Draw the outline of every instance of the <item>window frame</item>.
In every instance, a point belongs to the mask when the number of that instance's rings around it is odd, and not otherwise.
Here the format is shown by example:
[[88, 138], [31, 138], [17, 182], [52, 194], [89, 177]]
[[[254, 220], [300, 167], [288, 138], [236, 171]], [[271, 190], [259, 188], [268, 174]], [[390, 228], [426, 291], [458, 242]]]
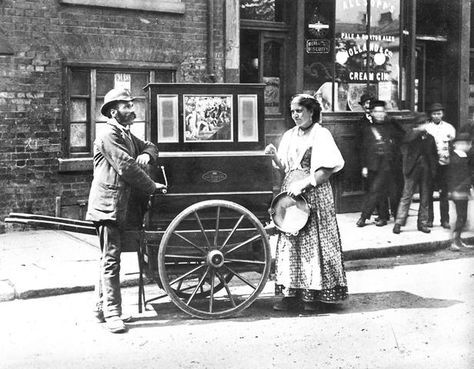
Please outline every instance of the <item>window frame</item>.
[[[95, 117], [96, 109], [97, 91], [96, 84], [97, 72], [104, 71], [114, 73], [148, 73], [147, 83], [156, 82], [156, 72], [169, 72], [171, 75], [171, 83], [175, 83], [178, 66], [171, 63], [135, 63], [127, 64], [98, 62], [96, 63], [75, 61], [66, 63], [65, 68], [66, 81], [65, 82], [65, 104], [66, 108], [63, 113], [63, 144], [64, 160], [69, 160], [91, 158], [93, 154], [93, 143], [95, 138], [96, 126], [96, 121]], [[70, 130], [71, 122], [70, 118], [71, 106], [71, 99], [74, 95], [71, 94], [72, 71], [84, 71], [88, 72], [89, 78], [89, 94], [79, 97], [87, 99], [87, 147], [87, 151], [77, 152], [71, 151], [70, 140]], [[151, 136], [149, 109], [147, 108], [145, 114], [145, 136], [148, 140]], [[148, 107], [148, 95], [146, 93], [143, 98], [146, 106]], [[68, 166], [66, 165], [66, 171]]]
[[[406, 29], [405, 24], [407, 16], [407, 11], [405, 8], [408, 0], [397, 0], [400, 5], [400, 21], [398, 33], [400, 45], [399, 46], [399, 62], [398, 99], [397, 97], [398, 108], [392, 111], [401, 111], [406, 110], [409, 106], [413, 104], [411, 95], [407, 100], [402, 100], [402, 95], [410, 89], [402, 83], [405, 77], [407, 84], [409, 81], [408, 77], [403, 75], [402, 71], [404, 64], [404, 50], [405, 44], [410, 45], [410, 42], [404, 37]], [[325, 114], [354, 113], [360, 114], [360, 111], [352, 111], [338, 110], [335, 105], [336, 95], [337, 94], [336, 87], [337, 76], [336, 75], [336, 55], [335, 51], [336, 33], [336, 3], [334, 0], [333, 4], [334, 8], [333, 9], [334, 17], [331, 21], [331, 27], [332, 29], [330, 37], [331, 43], [332, 75], [331, 86], [331, 109], [324, 112]], [[366, 9], [367, 11], [368, 21], [366, 25], [366, 32], [369, 40], [372, 33], [370, 18], [370, 12], [375, 0], [367, 0]], [[304, 37], [306, 24], [305, 22], [301, 22], [298, 26], [300, 34], [299, 39], [306, 41], [305, 35]], [[368, 80], [363, 82], [367, 90], [371, 84]], [[303, 58], [306, 51], [302, 48], [300, 49], [301, 57]], [[301, 88], [304, 84], [303, 76], [301, 76]], [[335, 0], [339, 1], [343, 0]]]

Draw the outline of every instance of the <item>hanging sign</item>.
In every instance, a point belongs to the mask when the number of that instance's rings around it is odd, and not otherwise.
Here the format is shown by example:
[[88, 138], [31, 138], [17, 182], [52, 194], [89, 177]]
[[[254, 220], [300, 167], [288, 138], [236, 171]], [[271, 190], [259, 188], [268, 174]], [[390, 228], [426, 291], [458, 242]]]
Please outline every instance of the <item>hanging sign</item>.
[[309, 39], [307, 40], [306, 41], [306, 51], [307, 53], [320, 54], [326, 54], [330, 52], [330, 40], [328, 39]]
[[129, 90], [131, 90], [131, 75], [126, 73], [115, 73], [114, 78], [114, 88], [121, 88]]

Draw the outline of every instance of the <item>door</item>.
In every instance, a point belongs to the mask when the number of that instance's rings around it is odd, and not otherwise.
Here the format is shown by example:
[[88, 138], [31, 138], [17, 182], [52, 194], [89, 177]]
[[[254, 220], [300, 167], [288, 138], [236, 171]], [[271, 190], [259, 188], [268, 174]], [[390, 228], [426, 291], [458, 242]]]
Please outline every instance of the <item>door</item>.
[[265, 90], [265, 137], [266, 143], [277, 143], [283, 132], [288, 128], [287, 124], [288, 108], [286, 103], [287, 99], [287, 93], [285, 81], [285, 64], [286, 36], [285, 32], [277, 31], [266, 31], [251, 29], [241, 29], [240, 83], [263, 83], [266, 85]]

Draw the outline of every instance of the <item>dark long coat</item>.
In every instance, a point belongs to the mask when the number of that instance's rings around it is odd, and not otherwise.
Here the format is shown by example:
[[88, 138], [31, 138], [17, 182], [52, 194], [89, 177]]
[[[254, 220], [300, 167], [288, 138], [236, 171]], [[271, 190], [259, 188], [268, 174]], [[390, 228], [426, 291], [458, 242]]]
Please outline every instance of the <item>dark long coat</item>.
[[[386, 118], [383, 123], [365, 124], [361, 126], [361, 147], [360, 152], [361, 168], [365, 167], [372, 171], [388, 170], [401, 164], [401, 155], [400, 148], [405, 132], [403, 129], [394, 119]], [[381, 137], [381, 141], [377, 139], [371, 127], [375, 128]]]
[[146, 172], [136, 161], [137, 156], [143, 153], [148, 153], [153, 161], [158, 158], [158, 150], [153, 143], [141, 140], [132, 134], [128, 135], [124, 128], [111, 118], [107, 123], [101, 134], [94, 142], [94, 174], [89, 197], [87, 219], [95, 222], [104, 221], [115, 221], [120, 225], [124, 225], [128, 209], [137, 207], [129, 203], [132, 196], [135, 200], [138, 194], [146, 195], [151, 194], [155, 191], [156, 185]]

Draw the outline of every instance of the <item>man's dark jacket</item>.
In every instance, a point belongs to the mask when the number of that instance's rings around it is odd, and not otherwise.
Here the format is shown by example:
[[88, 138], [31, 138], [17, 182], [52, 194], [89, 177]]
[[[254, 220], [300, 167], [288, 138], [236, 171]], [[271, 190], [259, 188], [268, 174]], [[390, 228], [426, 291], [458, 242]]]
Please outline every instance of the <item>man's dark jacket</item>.
[[421, 131], [410, 129], [405, 136], [401, 150], [403, 159], [403, 173], [405, 176], [409, 176], [415, 167], [417, 161], [420, 156], [424, 156], [430, 170], [430, 172], [433, 178], [435, 178], [438, 159], [438, 157], [435, 140], [432, 136]]
[[[394, 119], [386, 118], [384, 122], [380, 123], [376, 122], [372, 124], [368, 122], [365, 124], [361, 123], [361, 168], [365, 167], [372, 171], [387, 170], [391, 169], [395, 166], [399, 165], [401, 161], [400, 147], [405, 133], [403, 129]], [[372, 129], [374, 128], [380, 137], [379, 140]]]
[[114, 119], [110, 119], [94, 143], [94, 174], [89, 197], [88, 210], [86, 219], [96, 222], [105, 221], [113, 221], [122, 226], [126, 226], [126, 221], [132, 214], [126, 214], [132, 209], [139, 211], [136, 206], [137, 196], [142, 197], [153, 193], [156, 187], [155, 183], [136, 161], [137, 156], [143, 153], [148, 153], [152, 161], [156, 160], [158, 156], [158, 150], [153, 143], [141, 140], [132, 134], [128, 135], [124, 129]]

